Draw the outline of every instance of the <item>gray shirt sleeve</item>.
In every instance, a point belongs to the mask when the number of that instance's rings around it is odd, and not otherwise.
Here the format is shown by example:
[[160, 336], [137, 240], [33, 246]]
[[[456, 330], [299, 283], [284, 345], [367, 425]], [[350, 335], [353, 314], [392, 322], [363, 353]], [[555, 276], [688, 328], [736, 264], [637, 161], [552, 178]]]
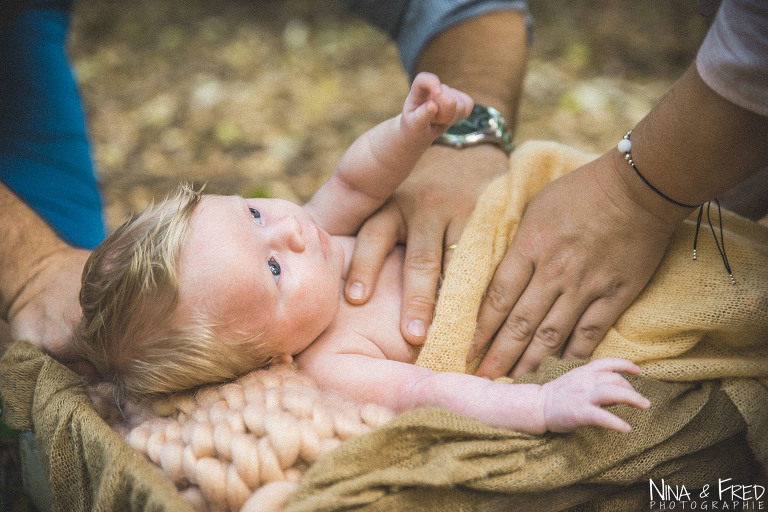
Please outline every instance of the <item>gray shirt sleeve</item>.
[[520, 11], [525, 15], [529, 29], [529, 41], [531, 32], [532, 22], [527, 6], [527, 0], [341, 0], [349, 9], [389, 34], [397, 44], [404, 67], [412, 78], [414, 74], [417, 59], [426, 44], [434, 37], [445, 29], [465, 20], [497, 10], [513, 10]]
[[696, 62], [697, 70], [706, 84], [721, 96], [733, 103], [760, 115], [768, 117], [768, 0], [723, 0], [716, 17], [697, 55]]

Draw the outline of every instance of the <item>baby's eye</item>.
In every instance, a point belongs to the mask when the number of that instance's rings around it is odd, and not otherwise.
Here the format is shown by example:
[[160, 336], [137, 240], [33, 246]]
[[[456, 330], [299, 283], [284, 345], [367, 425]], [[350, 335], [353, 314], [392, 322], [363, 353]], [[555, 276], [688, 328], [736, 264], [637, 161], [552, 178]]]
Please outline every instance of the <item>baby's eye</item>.
[[248, 208], [251, 213], [251, 214], [255, 221], [259, 224], [261, 224], [261, 215], [259, 211], [254, 208]]
[[279, 281], [279, 277], [281, 273], [281, 269], [279, 264], [280, 263], [276, 262], [272, 257], [268, 262], [269, 267], [273, 275], [274, 279], [276, 283]]

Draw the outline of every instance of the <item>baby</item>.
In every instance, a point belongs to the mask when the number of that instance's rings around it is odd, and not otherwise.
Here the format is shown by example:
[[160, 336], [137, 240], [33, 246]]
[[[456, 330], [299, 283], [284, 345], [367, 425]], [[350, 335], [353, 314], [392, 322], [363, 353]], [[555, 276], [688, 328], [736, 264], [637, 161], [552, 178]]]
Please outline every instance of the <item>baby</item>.
[[465, 374], [438, 373], [414, 365], [419, 349], [405, 342], [399, 328], [404, 248], [397, 247], [388, 255], [372, 298], [362, 306], [346, 303], [342, 291], [354, 243], [353, 235], [364, 220], [387, 200], [430, 144], [452, 124], [469, 113], [474, 103], [467, 95], [442, 84], [435, 75], [421, 73], [415, 78], [401, 114], [372, 128], [353, 143], [330, 178], [303, 207], [284, 200], [204, 195], [182, 186], [180, 192], [120, 227], [94, 252], [85, 267], [80, 299], [84, 315], [74, 340], [103, 377], [112, 380], [125, 393], [132, 396], [176, 391], [228, 380], [270, 362], [292, 362], [322, 387], [351, 394], [355, 399], [384, 405], [398, 411], [427, 406], [446, 408], [494, 426], [538, 434], [548, 431], [564, 432], [589, 424], [627, 432], [631, 426], [601, 406], [622, 403], [646, 409], [650, 404], [618, 372], [638, 373], [639, 369], [627, 360], [613, 359], [596, 360], [545, 384], [503, 384]]

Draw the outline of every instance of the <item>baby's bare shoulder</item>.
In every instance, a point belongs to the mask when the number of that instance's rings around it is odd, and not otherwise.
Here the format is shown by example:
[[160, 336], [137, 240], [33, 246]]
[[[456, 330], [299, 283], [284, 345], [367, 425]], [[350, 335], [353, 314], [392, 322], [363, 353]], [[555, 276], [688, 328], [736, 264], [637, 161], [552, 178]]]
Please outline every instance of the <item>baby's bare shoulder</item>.
[[336, 321], [327, 329], [306, 349], [296, 356], [297, 360], [307, 362], [320, 357], [328, 357], [335, 354], [360, 355], [376, 358], [386, 359], [385, 354], [374, 341], [355, 330], [349, 322]]

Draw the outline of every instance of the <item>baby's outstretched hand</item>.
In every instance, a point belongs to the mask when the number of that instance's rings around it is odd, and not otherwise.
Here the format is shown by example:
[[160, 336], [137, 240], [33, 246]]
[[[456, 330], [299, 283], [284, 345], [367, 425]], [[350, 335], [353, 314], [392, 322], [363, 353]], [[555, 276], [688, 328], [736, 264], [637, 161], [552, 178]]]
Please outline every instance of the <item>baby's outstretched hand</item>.
[[544, 418], [546, 430], [554, 432], [568, 432], [582, 426], [594, 425], [626, 433], [632, 429], [628, 423], [603, 408], [608, 405], [625, 404], [644, 409], [650, 407], [650, 401], [639, 394], [619, 372], [637, 374], [641, 370], [633, 363], [624, 359], [612, 358], [605, 358], [596, 360], [573, 370], [546, 384], [542, 388]]
[[412, 83], [410, 92], [404, 103], [402, 115], [402, 121], [408, 130], [426, 129], [435, 138], [445, 132], [448, 128], [459, 120], [469, 115], [474, 105], [473, 100], [466, 94], [441, 83], [438, 77], [432, 73], [422, 72], [417, 75]]

